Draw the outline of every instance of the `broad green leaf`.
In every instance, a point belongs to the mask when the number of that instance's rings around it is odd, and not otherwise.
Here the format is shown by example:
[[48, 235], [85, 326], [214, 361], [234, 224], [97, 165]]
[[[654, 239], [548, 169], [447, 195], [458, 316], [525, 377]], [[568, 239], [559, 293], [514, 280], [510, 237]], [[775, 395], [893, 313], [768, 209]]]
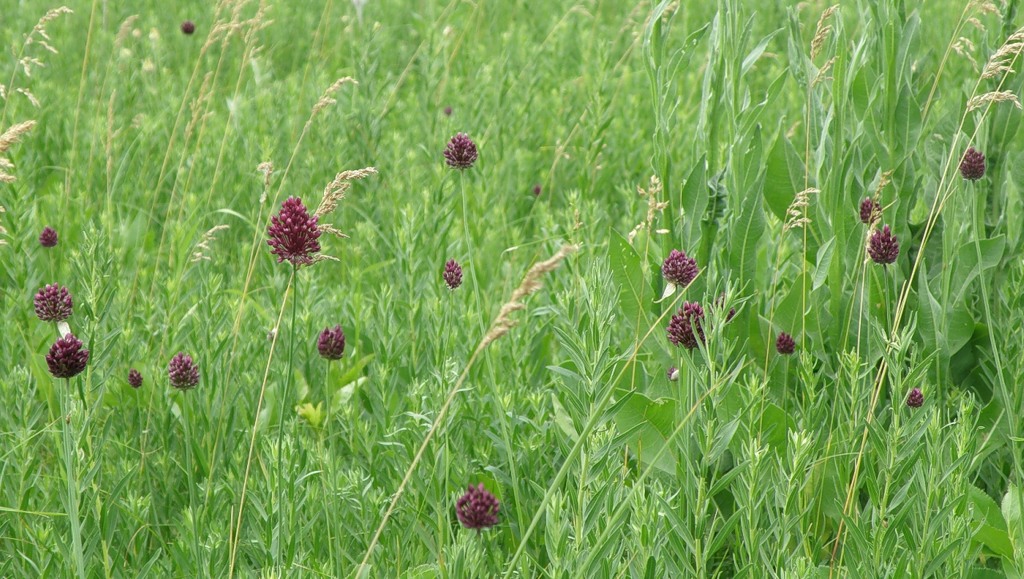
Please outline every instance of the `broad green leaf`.
[[818, 249], [812, 287], [811, 289], [816, 290], [823, 285], [827, 278], [833, 257], [835, 248], [835, 236], [832, 236]]
[[609, 252], [613, 279], [619, 287], [619, 304], [624, 323], [631, 325], [639, 323], [640, 327], [646, 327], [646, 305], [654, 296], [653, 292], [649, 289], [644, 279], [640, 256], [624, 237], [613, 231], [611, 237]]
[[706, 156], [701, 156], [691, 170], [681, 191], [684, 214], [682, 227], [683, 231], [683, 242], [689, 246], [694, 246], [700, 237], [701, 223], [704, 219], [709, 200], [709, 192], [706, 173]]
[[762, 206], [762, 201], [759, 196], [749, 195], [744, 200], [742, 208], [733, 208], [741, 211], [739, 218], [733, 222], [731, 230], [730, 255], [729, 263], [735, 276], [739, 287], [743, 287], [747, 284], [754, 285], [756, 281], [758, 245], [765, 229], [765, 221]]
[[788, 430], [796, 428], [795, 422], [783, 409], [773, 403], [766, 406], [762, 416], [760, 426], [763, 434], [762, 438], [764, 442], [781, 452], [785, 450], [788, 442]]
[[[670, 399], [652, 400], [637, 392], [631, 392], [620, 406], [614, 416], [615, 423], [620, 431], [631, 431], [632, 433], [627, 442], [643, 463], [650, 464], [661, 449], [675, 428], [676, 402]], [[670, 448], [660, 455], [654, 465], [658, 469], [670, 474], [675, 474], [675, 453]]]
[[[957, 250], [957, 265], [952, 276], [950, 297], [953, 303], [961, 303], [969, 285], [979, 273], [978, 262], [978, 248], [972, 240], [964, 244]], [[1004, 235], [979, 241], [981, 256], [981, 271], [987, 270], [997, 266], [1001, 261], [1006, 245], [1006, 239]]]
[[768, 154], [764, 187], [764, 197], [770, 211], [781, 220], [785, 219], [787, 209], [793, 201], [796, 193], [804, 189], [799, 177], [800, 160], [786, 136], [780, 132]]
[[574, 442], [578, 439], [578, 434], [572, 419], [554, 393], [552, 393], [551, 397], [554, 414], [554, 419], [555, 423], [560, 429], [565, 434]]
[[[803, 319], [805, 314], [803, 310], [804, 302], [803, 292], [804, 286], [804, 274], [800, 274], [792, 283], [788, 289], [785, 298], [777, 305], [773, 321], [776, 331], [784, 331], [800, 338], [799, 334], [803, 325]], [[771, 339], [775, 338], [774, 334]]]

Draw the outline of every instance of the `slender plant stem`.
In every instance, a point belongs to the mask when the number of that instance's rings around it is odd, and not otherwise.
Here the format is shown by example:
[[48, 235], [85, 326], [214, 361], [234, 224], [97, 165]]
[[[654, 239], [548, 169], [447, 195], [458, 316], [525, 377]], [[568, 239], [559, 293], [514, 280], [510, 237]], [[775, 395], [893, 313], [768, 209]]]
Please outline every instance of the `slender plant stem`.
[[87, 577], [81, 535], [81, 524], [79, 516], [79, 492], [76, 476], [77, 449], [71, 419], [71, 389], [70, 378], [66, 378], [65, 382], [66, 386], [64, 394], [59, 397], [61, 401], [61, 414], [59, 418], [63, 436], [64, 458], [67, 489], [67, 512], [71, 528], [72, 542], [72, 554], [77, 575], [81, 579]]
[[228, 578], [232, 579], [234, 571], [241, 531], [248, 480], [251, 471], [252, 461], [259, 422], [266, 391], [266, 386], [279, 334], [278, 330], [287, 303], [288, 295], [291, 291], [295, 278], [295, 273], [293, 269], [276, 321], [275, 330], [271, 344], [271, 348], [265, 368], [252, 426], [248, 451], [242, 486], [241, 497], [239, 502], [238, 513], [230, 551], [229, 573]]
[[296, 336], [296, 323], [297, 305], [299, 301], [299, 282], [297, 276], [297, 265], [292, 272], [295, 290], [292, 302], [290, 329], [290, 342], [283, 395], [279, 401], [279, 424], [277, 442], [277, 464], [275, 481], [278, 498], [277, 504], [278, 520], [276, 548], [274, 555], [275, 562], [280, 565], [281, 548], [284, 542], [285, 532], [284, 520], [285, 516], [284, 485], [282, 483], [285, 477], [283, 462], [283, 441], [284, 429], [290, 401], [293, 371], [293, 365]]
[[[468, 206], [468, 198], [465, 181], [466, 179], [464, 171], [460, 171], [459, 177], [460, 189], [461, 193], [464, 231], [464, 238], [467, 249], [469, 265], [468, 269], [471, 280], [472, 289], [477, 308], [481, 311], [484, 311], [484, 304], [482, 304], [480, 287], [475, 272], [478, 265], [474, 258], [474, 246], [469, 224], [470, 216]], [[483, 325], [480, 330], [484, 330]]]
[[187, 392], [181, 392], [181, 415], [185, 434], [184, 439], [186, 454], [186, 461], [189, 502], [191, 513], [193, 537], [193, 547], [197, 574], [201, 573], [203, 560], [199, 537], [199, 510], [200, 506], [197, 500], [195, 491], [196, 485], [194, 473], [195, 469], [195, 462], [192, 449], [192, 434], [190, 426], [189, 396]]

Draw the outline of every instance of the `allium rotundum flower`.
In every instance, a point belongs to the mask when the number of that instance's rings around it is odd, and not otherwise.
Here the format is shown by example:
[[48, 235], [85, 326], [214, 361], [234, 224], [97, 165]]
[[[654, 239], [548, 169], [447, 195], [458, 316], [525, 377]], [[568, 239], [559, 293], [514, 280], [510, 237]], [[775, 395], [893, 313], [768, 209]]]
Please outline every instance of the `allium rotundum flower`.
[[669, 381], [677, 381], [679, 377], [679, 369], [674, 366], [667, 369], [667, 377]]
[[542, 188], [540, 184], [535, 184], [533, 188], [532, 187], [532, 192], [535, 197], [539, 197], [540, 196], [542, 192]]
[[308, 265], [314, 262], [313, 255], [321, 250], [318, 239], [322, 233], [317, 225], [318, 218], [310, 215], [299, 197], [290, 197], [282, 203], [280, 214], [271, 217], [271, 224], [268, 228], [268, 245], [273, 246], [272, 254], [277, 255], [278, 263], [287, 260], [295, 266]]
[[140, 388], [143, 382], [143, 378], [140, 372], [132, 367], [128, 374], [128, 382], [131, 387], [136, 389]]
[[881, 215], [881, 207], [879, 203], [871, 198], [870, 197], [863, 199], [860, 205], [860, 221], [865, 224], [870, 224], [878, 220]]
[[456, 506], [456, 513], [459, 521], [464, 527], [477, 530], [478, 534], [482, 529], [494, 526], [498, 523], [499, 502], [494, 495], [485, 489], [481, 482], [477, 487], [469, 485], [467, 492], [458, 499]]
[[908, 407], [915, 408], [921, 407], [924, 403], [924, 399], [922, 391], [918, 388], [914, 387], [911, 391], [906, 399], [906, 403]]
[[685, 252], [673, 249], [663, 263], [662, 272], [665, 279], [680, 287], [687, 287], [699, 273], [699, 269], [694, 258], [689, 257]]
[[702, 325], [704, 314], [703, 307], [694, 302], [684, 302], [683, 306], [672, 317], [667, 330], [669, 341], [677, 346], [682, 346], [690, 350], [697, 348], [698, 342], [704, 343], [705, 337]]
[[790, 355], [794, 353], [795, 349], [795, 342], [792, 336], [785, 332], [780, 332], [776, 341], [776, 348], [778, 353], [784, 355]]
[[975, 181], [982, 178], [984, 175], [986, 167], [984, 154], [971, 147], [965, 153], [959, 167], [962, 177], [968, 180]]
[[462, 282], [462, 268], [453, 258], [447, 261], [443, 274], [443, 278], [448, 287], [453, 290], [459, 287]]
[[35, 313], [40, 320], [46, 322], [59, 322], [65, 320], [73, 314], [73, 302], [72, 297], [68, 289], [57, 284], [49, 284], [38, 291], [34, 298]]
[[195, 26], [194, 22], [190, 20], [187, 20], [181, 23], [181, 30], [183, 34], [188, 35], [192, 35], [195, 31]]
[[39, 238], [39, 242], [43, 247], [50, 248], [56, 246], [58, 242], [58, 233], [52, 228], [46, 225], [41, 232]]
[[198, 384], [200, 377], [199, 369], [191, 357], [182, 351], [172, 358], [168, 367], [168, 373], [171, 386], [176, 389], [181, 390], [189, 390], [193, 388]]
[[877, 230], [873, 232], [869, 240], [868, 247], [868, 253], [871, 259], [876, 263], [884, 265], [890, 264], [895, 262], [900, 252], [898, 240], [891, 230], [889, 226], [885, 225], [882, 230]]
[[445, 116], [451, 116], [452, 112], [452, 107], [450, 106], [446, 106], [443, 110]]
[[466, 169], [471, 167], [477, 159], [478, 155], [475, 143], [465, 133], [458, 133], [450, 139], [443, 153], [448, 165], [456, 169]]
[[325, 328], [320, 334], [318, 339], [317, 346], [320, 356], [329, 360], [336, 360], [343, 357], [345, 346], [345, 337], [341, 325], [336, 325], [333, 329], [329, 327]]
[[82, 372], [85, 368], [89, 359], [89, 351], [82, 348], [83, 344], [73, 334], [69, 333], [55, 341], [45, 358], [50, 372], [56, 378], [70, 378]]

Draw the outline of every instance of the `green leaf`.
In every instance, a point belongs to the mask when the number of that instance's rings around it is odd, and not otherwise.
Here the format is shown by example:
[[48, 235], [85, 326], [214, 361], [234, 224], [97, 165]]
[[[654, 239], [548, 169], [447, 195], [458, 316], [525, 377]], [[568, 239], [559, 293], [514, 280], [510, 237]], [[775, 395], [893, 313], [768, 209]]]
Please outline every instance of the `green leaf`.
[[654, 296], [653, 292], [646, 286], [640, 256], [630, 244], [618, 232], [612, 231], [609, 253], [613, 279], [619, 287], [619, 305], [625, 321], [630, 325], [638, 323], [642, 328], [647, 323], [645, 314], [647, 302]]
[[800, 162], [798, 156], [787, 138], [780, 132], [768, 155], [764, 187], [764, 197], [770, 211], [781, 220], [785, 219], [787, 209], [794, 199], [796, 193], [803, 189], [799, 181]]
[[815, 270], [813, 279], [812, 290], [816, 290], [823, 285], [827, 278], [834, 254], [835, 246], [835, 236], [831, 236], [818, 250]]
[[[675, 428], [676, 402], [670, 399], [652, 400], [637, 392], [631, 392], [620, 406], [614, 416], [614, 420], [619, 430], [632, 432], [626, 442], [643, 462], [650, 465], [654, 458], [662, 448]], [[670, 474], [675, 474], [675, 453], [666, 449], [653, 464], [657, 469]]]
[[805, 314], [803, 310], [804, 300], [802, 295], [804, 283], [804, 274], [800, 274], [792, 283], [788, 289], [786, 296], [777, 306], [773, 320], [775, 327], [779, 330], [784, 331], [800, 338], [799, 334]]
[[963, 244], [957, 251], [957, 265], [952, 275], [950, 296], [953, 303], [961, 303], [968, 286], [981, 271], [987, 270], [996, 267], [1001, 261], [1006, 245], [1006, 239], [1004, 235], [979, 241], [982, 263], [980, 272], [978, 267], [978, 248], [973, 241]]
[[745, 202], [738, 220], [733, 223], [729, 263], [740, 287], [744, 287], [748, 282], [752, 286], [756, 282], [757, 262], [757, 253], [759, 242], [765, 230], [765, 221], [760, 197], [748, 196]]
[[554, 412], [555, 423], [574, 443], [579, 437], [572, 419], [554, 393], [551, 393], [551, 399]]
[[767, 405], [762, 415], [761, 426], [764, 441], [778, 451], [782, 451], [786, 448], [787, 442], [788, 431], [797, 427], [792, 418], [781, 408], [773, 403]]
[[709, 192], [706, 174], [706, 155], [700, 157], [690, 172], [682, 189], [682, 206], [684, 210], [683, 229], [683, 242], [688, 247], [695, 246], [700, 236], [701, 224], [705, 217], [709, 200]]

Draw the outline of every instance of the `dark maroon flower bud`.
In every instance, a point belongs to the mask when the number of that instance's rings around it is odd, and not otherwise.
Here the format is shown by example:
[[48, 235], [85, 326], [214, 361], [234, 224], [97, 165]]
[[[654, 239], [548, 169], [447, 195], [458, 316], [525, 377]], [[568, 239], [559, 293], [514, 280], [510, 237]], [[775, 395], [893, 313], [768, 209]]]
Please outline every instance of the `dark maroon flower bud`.
[[665, 279], [680, 287], [687, 287], [699, 273], [699, 269], [694, 258], [690, 258], [685, 252], [673, 249], [663, 263], [662, 272]]
[[317, 346], [320, 356], [329, 360], [336, 360], [343, 357], [345, 346], [345, 337], [341, 325], [336, 325], [333, 329], [329, 327], [325, 328], [320, 334], [318, 339]]
[[452, 107], [450, 106], [446, 106], [443, 110], [445, 116], [451, 116], [452, 112]]
[[187, 20], [181, 23], [181, 30], [183, 34], [188, 35], [192, 35], [195, 31], [195, 26], [194, 22], [190, 20]]
[[82, 372], [85, 368], [89, 359], [89, 351], [82, 348], [83, 344], [73, 334], [69, 333], [55, 341], [45, 358], [50, 372], [56, 378], [70, 378]]
[[702, 326], [704, 315], [704, 309], [696, 302], [684, 302], [684, 304], [672, 318], [667, 328], [668, 338], [670, 342], [677, 346], [682, 346], [690, 350], [698, 347], [698, 342], [703, 343], [705, 338]]
[[40, 320], [46, 322], [59, 322], [65, 320], [73, 314], [73, 302], [72, 297], [68, 289], [57, 284], [50, 284], [39, 290], [34, 298], [35, 313]]
[[483, 529], [497, 525], [500, 505], [495, 496], [484, 488], [482, 482], [477, 487], [469, 485], [467, 492], [458, 499], [456, 506], [456, 512], [458, 520], [464, 527], [477, 530], [478, 534]]
[[474, 142], [465, 133], [458, 133], [450, 139], [443, 153], [448, 165], [456, 169], [463, 170], [471, 167], [478, 158], [477, 148]]
[[985, 158], [984, 154], [971, 147], [965, 153], [959, 167], [962, 177], [967, 180], [975, 181], [983, 177], [986, 169]]
[[318, 218], [309, 214], [301, 199], [294, 197], [290, 197], [282, 203], [280, 214], [271, 217], [271, 224], [268, 228], [268, 243], [273, 249], [271, 253], [278, 256], [278, 263], [288, 260], [296, 267], [313, 263], [315, 253], [319, 252], [321, 248], [318, 239], [322, 233], [317, 225]]
[[778, 353], [784, 355], [790, 355], [794, 353], [795, 349], [795, 342], [792, 336], [785, 332], [780, 332], [776, 341], [776, 348]]
[[677, 381], [679, 377], [679, 369], [673, 366], [667, 369], [667, 377], [669, 381]]
[[[713, 306], [717, 309], [723, 308], [726, 299], [726, 295], [723, 291], [716, 299]], [[730, 307], [725, 320], [726, 323], [730, 322], [734, 317], [736, 313], [735, 307]]]
[[132, 367], [128, 374], [128, 382], [131, 387], [136, 389], [140, 388], [143, 382], [143, 378], [140, 372]]
[[865, 224], [871, 224], [877, 221], [881, 216], [881, 207], [879, 203], [871, 198], [865, 198], [860, 205], [860, 221]]
[[899, 255], [900, 250], [898, 241], [888, 225], [885, 225], [882, 230], [875, 230], [870, 237], [868, 247], [868, 253], [871, 259], [876, 263], [884, 265], [894, 263]]
[[542, 192], [542, 188], [540, 184], [535, 184], [533, 188], [532, 187], [532, 192], [535, 197], [539, 197], [540, 196]]
[[913, 408], [918, 408], [922, 406], [924, 402], [923, 392], [918, 388], [914, 387], [910, 392], [906, 400], [907, 406]]
[[462, 268], [453, 258], [447, 261], [443, 274], [443, 278], [449, 289], [453, 290], [459, 287], [462, 282]]
[[57, 233], [52, 227], [45, 226], [39, 236], [39, 242], [43, 247], [50, 248], [56, 246], [58, 242], [58, 237]]
[[172, 358], [168, 367], [168, 374], [171, 386], [176, 389], [185, 391], [194, 388], [198, 383], [200, 379], [200, 375], [198, 367], [190, 356], [182, 352]]

